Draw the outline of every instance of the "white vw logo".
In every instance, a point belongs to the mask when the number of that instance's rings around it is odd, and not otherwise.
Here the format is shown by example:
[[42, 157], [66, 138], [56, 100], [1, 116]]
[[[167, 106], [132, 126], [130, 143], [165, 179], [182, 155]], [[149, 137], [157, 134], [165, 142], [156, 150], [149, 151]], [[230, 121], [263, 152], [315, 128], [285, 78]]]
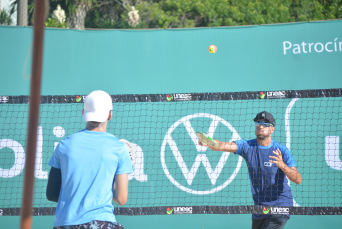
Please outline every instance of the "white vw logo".
[[232, 133], [231, 141], [240, 139], [239, 135], [232, 125], [225, 120], [215, 115], [204, 113], [197, 113], [182, 118], [174, 123], [169, 129], [165, 136], [161, 149], [161, 161], [164, 172], [168, 178], [175, 186], [184, 191], [193, 194], [204, 195], [214, 193], [219, 191], [226, 187], [235, 177], [240, 169], [243, 158], [239, 157], [237, 165], [234, 171], [228, 179], [221, 185], [212, 189], [206, 190], [193, 190], [182, 185], [175, 180], [170, 173], [166, 165], [165, 156], [165, 151], [167, 143], [168, 143], [178, 165], [188, 184], [191, 185], [199, 168], [201, 163], [203, 163], [212, 185], [215, 185], [218, 178], [230, 154], [229, 152], [223, 152], [221, 157], [215, 169], [213, 170], [206, 154], [197, 154], [196, 158], [190, 171], [184, 161], [183, 157], [180, 152], [175, 141], [173, 139], [171, 135], [174, 130], [181, 124], [183, 124], [191, 139], [195, 145], [198, 152], [205, 152], [208, 147], [200, 146], [198, 143], [198, 138], [191, 124], [190, 120], [196, 118], [208, 118], [212, 120], [208, 130], [208, 135], [212, 138], [219, 123], [221, 123], [229, 129]]

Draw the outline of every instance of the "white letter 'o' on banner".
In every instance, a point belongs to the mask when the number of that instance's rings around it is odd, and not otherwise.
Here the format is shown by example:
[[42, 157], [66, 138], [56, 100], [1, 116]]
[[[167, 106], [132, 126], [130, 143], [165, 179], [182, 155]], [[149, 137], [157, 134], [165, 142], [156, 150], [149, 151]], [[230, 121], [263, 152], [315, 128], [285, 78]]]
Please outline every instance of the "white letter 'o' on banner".
[[26, 157], [24, 149], [20, 143], [11, 139], [1, 139], [0, 142], [0, 149], [4, 148], [8, 148], [12, 149], [14, 153], [15, 159], [14, 165], [10, 169], [6, 169], [0, 168], [0, 177], [7, 178], [15, 177], [21, 173], [25, 165], [25, 159]]

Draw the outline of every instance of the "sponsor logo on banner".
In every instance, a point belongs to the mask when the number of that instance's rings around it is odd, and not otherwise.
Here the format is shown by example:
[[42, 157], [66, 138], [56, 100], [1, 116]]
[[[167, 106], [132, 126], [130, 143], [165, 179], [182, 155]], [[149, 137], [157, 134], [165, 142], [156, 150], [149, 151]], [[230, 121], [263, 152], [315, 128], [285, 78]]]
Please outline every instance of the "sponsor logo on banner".
[[[208, 119], [211, 123], [208, 130], [209, 137], [213, 137], [217, 127], [219, 124], [225, 126], [232, 135], [230, 141], [239, 140], [240, 136], [233, 126], [225, 120], [218, 116], [206, 113], [197, 113], [182, 118], [174, 123], [167, 132], [164, 138], [161, 149], [161, 162], [164, 172], [169, 180], [178, 188], [189, 193], [199, 195], [206, 195], [220, 191], [232, 182], [240, 169], [243, 158], [241, 157], [236, 158], [237, 162], [235, 169], [228, 174], [229, 177], [223, 178], [221, 177], [222, 184], [215, 184], [224, 168], [230, 154], [229, 152], [222, 152], [221, 156], [214, 170], [209, 159], [205, 153], [209, 147], [205, 146], [198, 145], [199, 140], [193, 127], [192, 126], [192, 122], [200, 121], [199, 118], [204, 119]], [[189, 152], [182, 152], [178, 147], [176, 142], [172, 136], [173, 131], [179, 126], [181, 128], [185, 128], [185, 137], [189, 137], [196, 148], [197, 152], [195, 160], [193, 162], [184, 160], [184, 154]], [[199, 190], [191, 187], [192, 184], [201, 165], [204, 167], [207, 174], [205, 179], [209, 179], [211, 184], [211, 188], [207, 190]], [[165, 155], [167, 144], [170, 148], [173, 156], [177, 163], [177, 167], [176, 169], [178, 174], [182, 174], [183, 185], [178, 182], [172, 175], [169, 170]], [[189, 170], [187, 163], [193, 164]], [[184, 177], [188, 187], [184, 186]]]
[[286, 92], [284, 91], [269, 91], [271, 92], [267, 92], [267, 98], [270, 99], [274, 98], [278, 99], [285, 98], [286, 94]]
[[76, 96], [76, 102], [80, 102], [82, 99], [82, 97], [80, 96]]
[[285, 215], [289, 214], [289, 208], [275, 207], [271, 207], [271, 214], [285, 214]]
[[260, 92], [259, 95], [261, 99], [264, 99], [266, 94], [264, 92]]
[[192, 207], [174, 207], [174, 214], [192, 214]]
[[0, 96], [0, 103], [8, 103], [9, 101], [9, 97], [7, 96]]
[[263, 209], [263, 213], [266, 214], [280, 214], [289, 215], [289, 208], [279, 207], [264, 207]]
[[268, 214], [270, 210], [270, 208], [268, 207], [264, 207], [263, 209], [263, 213], [266, 214]]
[[173, 99], [175, 101], [188, 101], [192, 100], [192, 98], [191, 94], [174, 94]]
[[168, 100], [166, 101], [172, 101], [173, 97], [173, 95], [168, 94], [166, 99]]
[[172, 208], [167, 208], [166, 213], [168, 214], [172, 214], [173, 210]]

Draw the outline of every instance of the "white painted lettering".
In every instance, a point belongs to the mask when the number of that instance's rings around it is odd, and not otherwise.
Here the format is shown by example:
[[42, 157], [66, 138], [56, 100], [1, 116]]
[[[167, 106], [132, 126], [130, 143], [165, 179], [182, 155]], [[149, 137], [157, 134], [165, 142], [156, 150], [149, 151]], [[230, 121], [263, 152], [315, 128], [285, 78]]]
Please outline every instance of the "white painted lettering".
[[300, 48], [301, 47], [297, 44], [292, 45], [297, 48], [295, 48], [293, 49], [293, 53], [296, 54], [300, 54], [301, 53]]
[[329, 42], [325, 44], [325, 50], [328, 52], [333, 52], [333, 50], [329, 49], [328, 50], [328, 45], [333, 43], [331, 42]]
[[[314, 47], [315, 51], [319, 53], [323, 51], [324, 49], [324, 47], [322, 43], [316, 43]], [[317, 48], [318, 45], [322, 46], [321, 47], [321, 48], [319, 51]]]
[[[291, 42], [287, 41], [284, 41], [283, 43], [284, 55], [286, 55], [286, 50], [290, 49], [292, 46]], [[287, 44], [290, 46], [286, 47], [286, 45]]]
[[315, 44], [313, 43], [309, 43], [309, 53], [311, 53], [311, 46]]
[[305, 49], [305, 45], [306, 45], [308, 44], [303, 41], [301, 45], [302, 45], [303, 51], [303, 53], [307, 53], [307, 51]]
[[26, 157], [24, 149], [20, 143], [11, 139], [1, 139], [0, 142], [0, 149], [5, 148], [10, 148], [14, 153], [14, 157], [15, 159], [14, 164], [11, 169], [6, 169], [0, 168], [0, 177], [7, 178], [15, 177], [16, 176], [20, 174], [24, 168], [25, 164], [25, 161]]
[[339, 136], [326, 136], [325, 139], [325, 160], [329, 167], [336, 170], [342, 170], [342, 161], [340, 160], [339, 153]]
[[36, 178], [42, 179], [46, 179], [48, 178], [48, 174], [47, 171], [43, 171], [42, 167], [43, 163], [43, 136], [42, 127], [40, 126], [38, 126], [37, 133], [37, 142], [36, 149], [35, 168], [35, 172], [34, 174]]

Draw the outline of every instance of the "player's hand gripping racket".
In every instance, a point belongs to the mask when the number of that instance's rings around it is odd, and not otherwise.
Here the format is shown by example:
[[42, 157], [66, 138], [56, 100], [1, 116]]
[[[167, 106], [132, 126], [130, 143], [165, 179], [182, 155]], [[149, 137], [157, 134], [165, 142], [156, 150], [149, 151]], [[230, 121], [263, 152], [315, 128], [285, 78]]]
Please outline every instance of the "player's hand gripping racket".
[[124, 139], [122, 139], [118, 140], [122, 142], [128, 147], [131, 158], [132, 165], [134, 164], [136, 155], [136, 151], [134, 146], [128, 141]]
[[219, 143], [216, 142], [216, 141], [206, 134], [202, 132], [197, 132], [196, 134], [200, 139], [202, 142], [212, 147], [219, 147]]

